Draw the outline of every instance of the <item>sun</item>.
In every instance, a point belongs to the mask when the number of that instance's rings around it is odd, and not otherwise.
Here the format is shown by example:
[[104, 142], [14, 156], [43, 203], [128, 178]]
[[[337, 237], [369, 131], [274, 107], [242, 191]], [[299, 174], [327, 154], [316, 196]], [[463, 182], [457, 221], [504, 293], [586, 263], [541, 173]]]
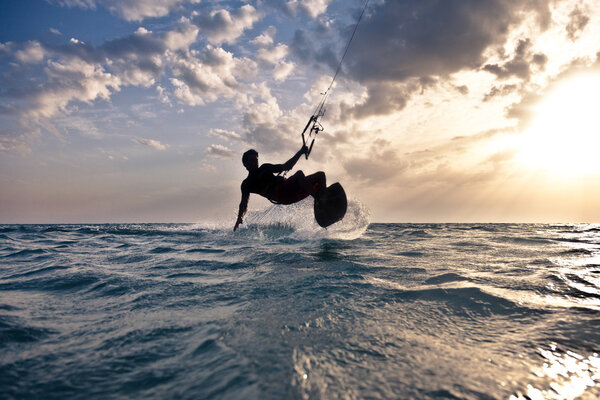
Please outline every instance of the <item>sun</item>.
[[522, 143], [520, 144], [519, 159], [525, 167], [535, 170], [544, 170], [558, 177], [565, 178], [572, 178], [600, 174], [600, 75], [582, 75], [563, 82], [538, 105], [536, 116], [529, 127], [522, 135]]

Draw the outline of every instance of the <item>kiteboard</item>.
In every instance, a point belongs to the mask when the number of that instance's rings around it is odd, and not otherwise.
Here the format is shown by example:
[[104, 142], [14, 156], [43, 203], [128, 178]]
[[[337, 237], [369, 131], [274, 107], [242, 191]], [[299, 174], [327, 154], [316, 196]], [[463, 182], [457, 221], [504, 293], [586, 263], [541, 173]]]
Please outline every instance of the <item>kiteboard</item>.
[[324, 193], [314, 202], [314, 212], [316, 221], [321, 227], [325, 228], [341, 220], [345, 215], [347, 208], [347, 198], [342, 185], [336, 182], [325, 189]]

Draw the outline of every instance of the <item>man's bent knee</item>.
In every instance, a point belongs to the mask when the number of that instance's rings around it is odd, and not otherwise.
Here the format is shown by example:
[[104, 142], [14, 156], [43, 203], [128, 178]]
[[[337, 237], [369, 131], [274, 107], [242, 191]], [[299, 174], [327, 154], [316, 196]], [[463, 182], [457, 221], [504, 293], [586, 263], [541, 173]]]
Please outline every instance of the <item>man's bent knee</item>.
[[298, 170], [293, 176], [294, 177], [301, 178], [305, 178], [305, 176], [302, 170]]

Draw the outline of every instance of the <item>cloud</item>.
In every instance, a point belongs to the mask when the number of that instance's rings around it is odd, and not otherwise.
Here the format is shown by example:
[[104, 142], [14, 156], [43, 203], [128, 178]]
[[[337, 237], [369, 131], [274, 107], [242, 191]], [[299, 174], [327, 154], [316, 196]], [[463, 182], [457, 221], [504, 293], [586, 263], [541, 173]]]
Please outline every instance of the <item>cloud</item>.
[[[74, 38], [64, 45], [46, 44], [34, 41], [22, 45], [2, 44], [0, 50], [22, 64], [29, 64], [33, 67], [25, 71], [14, 68], [1, 78], [4, 89], [0, 95], [0, 111], [16, 113], [25, 118], [49, 118], [60, 112], [66, 112], [69, 104], [78, 101], [89, 103], [97, 99], [108, 100], [112, 93], [120, 90], [122, 86], [138, 86], [149, 87], [157, 83], [166, 65], [172, 70], [173, 98], [184, 104], [201, 105], [214, 101], [221, 97], [232, 98], [236, 96], [239, 85], [238, 79], [250, 78], [256, 74], [256, 62], [246, 58], [237, 58], [225, 50], [208, 46], [201, 51], [190, 51], [189, 47], [198, 40], [199, 27], [186, 18], [182, 18], [176, 25], [165, 33], [155, 34], [142, 27], [131, 35], [111, 40], [99, 46], [83, 42]], [[215, 42], [232, 42], [260, 18], [260, 14], [249, 4], [233, 11], [219, 10], [205, 14], [211, 22], [203, 28]], [[106, 7], [130, 20], [159, 15], [171, 9], [184, 1], [160, 1], [58, 0], [55, 4], [72, 7], [94, 8], [98, 6]], [[270, 56], [275, 62], [275, 78], [281, 80], [288, 76], [293, 69], [293, 64], [283, 60], [275, 54]], [[159, 94], [163, 102], [169, 102], [169, 95], [162, 85]], [[48, 60], [45, 67], [39, 68], [43, 60]], [[198, 21], [202, 21], [202, 16], [196, 15]]]
[[29, 108], [24, 111], [35, 119], [51, 117], [60, 111], [65, 111], [68, 104], [74, 100], [89, 103], [97, 99], [108, 100], [112, 92], [120, 90], [121, 80], [117, 77], [105, 71], [101, 65], [88, 63], [80, 59], [74, 58], [57, 61], [49, 61], [45, 70], [48, 79], [43, 87], [29, 88], [28, 96]]
[[173, 10], [185, 3], [197, 4], [201, 0], [48, 0], [52, 3], [68, 7], [77, 7], [87, 9], [94, 9], [99, 6], [108, 9], [112, 13], [128, 21], [140, 21], [146, 18], [153, 18], [166, 16]]
[[[191, 49], [199, 40], [200, 28], [189, 19], [181, 17], [170, 29], [156, 34], [141, 26], [132, 34], [110, 40], [98, 45], [73, 38], [64, 43], [32, 41], [24, 43], [9, 42], [0, 44], [0, 55], [8, 60], [0, 78], [0, 113], [7, 124], [8, 118], [32, 125], [38, 125], [59, 135], [51, 120], [61, 113], [69, 113], [75, 110], [79, 102], [89, 104], [98, 100], [109, 101], [112, 95], [126, 86], [149, 87], [159, 84], [156, 88], [160, 101], [170, 105], [172, 100], [192, 106], [201, 105], [223, 98], [244, 100], [244, 82], [257, 74], [257, 63], [249, 58], [235, 57], [233, 53], [219, 47], [207, 46], [200, 50]], [[211, 32], [217, 40], [232, 41], [258, 20], [259, 14], [252, 6], [242, 6], [239, 10], [223, 13], [215, 12], [213, 22], [219, 20], [217, 15], [229, 17], [223, 25], [214, 24]], [[285, 79], [293, 69], [293, 64], [272, 54], [274, 77], [279, 80]], [[3, 149], [14, 148], [13, 140], [26, 142], [25, 130], [6, 130]], [[112, 2], [87, 1], [65, 1], [59, 4], [66, 6], [92, 8], [99, 6], [108, 6]], [[142, 6], [142, 2], [124, 2], [123, 6], [128, 4]]]
[[30, 142], [39, 137], [40, 132], [39, 128], [33, 129], [26, 124], [18, 122], [16, 126], [9, 126], [5, 123], [3, 127], [0, 127], [0, 152], [12, 153], [24, 156], [31, 153], [31, 149]]
[[37, 63], [41, 62], [44, 58], [45, 52], [42, 46], [39, 42], [35, 41], [29, 41], [23, 50], [18, 50], [15, 54], [15, 58], [20, 61], [24, 63]]
[[275, 67], [273, 71], [273, 78], [277, 81], [282, 81], [288, 78], [294, 70], [295, 68], [295, 64], [290, 62], [280, 61]]
[[244, 141], [255, 148], [260, 152], [276, 152], [284, 150], [289, 150], [292, 148], [293, 138], [297, 138], [297, 133], [292, 128], [300, 126], [301, 122], [295, 120], [294, 116], [286, 115], [280, 108], [277, 99], [272, 93], [265, 83], [250, 85], [250, 95], [246, 109], [243, 115]]
[[206, 154], [210, 156], [222, 158], [233, 158], [236, 154], [236, 153], [225, 146], [217, 144], [214, 144], [209, 146], [206, 150]]
[[573, 60], [570, 64], [564, 67], [562, 72], [551, 78], [543, 90], [536, 86], [529, 88], [523, 92], [520, 100], [510, 105], [506, 110], [506, 117], [517, 119], [520, 127], [524, 127], [528, 125], [536, 114], [536, 107], [544, 98], [546, 94], [552, 92], [558, 86], [566, 80], [571, 77], [591, 72], [600, 73], [600, 51], [594, 59], [585, 58]]
[[283, 81], [292, 73], [295, 68], [295, 63], [285, 60], [289, 53], [289, 47], [283, 43], [274, 44], [274, 38], [276, 31], [274, 27], [270, 26], [265, 32], [249, 42], [258, 47], [258, 51], [256, 55], [256, 60], [265, 67], [273, 67], [273, 76], [276, 81]]
[[231, 98], [236, 96], [239, 84], [236, 78], [252, 75], [257, 65], [251, 60], [243, 58], [235, 58], [232, 53], [228, 52], [221, 48], [207, 46], [202, 52], [195, 51], [183, 54], [177, 53], [169, 53], [168, 58], [174, 77], [170, 80], [175, 87], [174, 96], [180, 103], [191, 105], [202, 105], [216, 100], [221, 97]]
[[298, 11], [302, 11], [313, 18], [317, 17], [326, 11], [328, 6], [332, 0], [290, 0], [286, 2], [286, 7], [294, 14]]
[[543, 69], [549, 57], [542, 53], [531, 54], [532, 42], [528, 37], [527, 39], [519, 39], [513, 57], [502, 65], [496, 64], [486, 64], [482, 69], [494, 74], [500, 79], [506, 79], [512, 77], [516, 77], [527, 81], [530, 77], [533, 68]]
[[404, 109], [413, 93], [422, 87], [418, 81], [415, 80], [402, 83], [390, 82], [374, 82], [369, 84], [366, 98], [362, 102], [348, 106], [344, 106], [344, 114], [348, 115], [352, 115], [358, 118], [362, 118], [374, 115], [384, 115], [396, 111]]
[[272, 7], [281, 11], [286, 15], [293, 18], [300, 12], [304, 13], [312, 18], [316, 18], [327, 10], [328, 6], [333, 0], [290, 0], [286, 1], [276, 0], [266, 0], [265, 2]]
[[249, 42], [260, 48], [265, 48], [274, 45], [274, 39], [276, 32], [276, 28], [273, 26], [269, 26], [265, 31], [265, 32], [258, 36], [254, 39]]
[[[393, 107], [402, 108], [413, 93], [409, 89], [416, 91], [423, 87], [418, 85], [403, 86], [403, 95], [398, 95], [384, 89], [391, 86], [431, 77], [446, 79], [452, 74], [464, 70], [474, 70], [486, 62], [486, 50], [505, 43], [512, 27], [516, 26], [528, 16], [535, 15], [539, 28], [546, 29], [550, 21], [549, 0], [492, 0], [483, 2], [479, 0], [427, 0], [423, 1], [389, 1], [373, 4], [367, 9], [343, 66], [343, 74], [365, 86], [368, 92], [367, 101], [376, 105], [362, 104], [357, 114], [364, 116], [377, 112], [389, 99], [393, 99]], [[326, 65], [334, 70], [354, 26], [350, 24], [338, 29], [340, 39], [337, 43], [320, 40], [303, 30], [297, 31], [291, 46], [292, 53], [309, 64], [316, 62]]]
[[172, 30], [166, 33], [164, 40], [166, 47], [171, 50], [178, 50], [187, 49], [196, 41], [198, 34], [199, 30], [196, 26], [192, 24], [186, 19], [182, 19], [182, 21]]
[[283, 44], [279, 44], [275, 46], [271, 46], [260, 48], [257, 54], [257, 59], [266, 64], [271, 65], [275, 65], [282, 60], [288, 55], [288, 46]]
[[24, 129], [13, 129], [5, 132], [3, 149], [18, 148], [15, 144], [20, 141], [26, 146], [30, 145], [32, 136], [27, 133], [42, 128], [56, 135], [60, 135], [55, 122], [50, 121], [61, 113], [69, 114], [77, 108], [79, 102], [89, 104], [99, 100], [109, 101], [112, 95], [128, 85], [148, 87], [155, 84], [164, 67], [165, 39], [140, 27], [134, 34], [106, 42], [100, 46], [85, 43], [74, 38], [61, 45], [38, 42], [28, 42], [22, 45], [14, 44], [2, 44], [2, 51], [15, 62], [8, 63], [0, 82], [0, 111], [5, 125], [12, 123], [30, 128]]
[[515, 92], [521, 88], [521, 85], [511, 84], [504, 84], [506, 85], [493, 86], [488, 93], [486, 93], [482, 101], [485, 102], [492, 100], [493, 98], [505, 96]]
[[[13, 60], [0, 78], [0, 85], [4, 88], [0, 93], [0, 113], [13, 118], [29, 119], [40, 124], [42, 118], [50, 118], [61, 112], [69, 112], [68, 106], [79, 101], [88, 104], [98, 99], [109, 100], [112, 94], [121, 90], [122, 86], [136, 86], [149, 87], [157, 83], [166, 66], [170, 66], [173, 72], [174, 97], [182, 103], [195, 105], [213, 101], [222, 96], [232, 98], [238, 85], [237, 78], [251, 77], [254, 73], [255, 64], [252, 60], [235, 58], [232, 54], [218, 48], [208, 47], [202, 51], [189, 51], [189, 47], [197, 40], [198, 27], [183, 18], [171, 30], [157, 35], [140, 26], [133, 34], [108, 41], [99, 46], [72, 38], [67, 43], [58, 45], [33, 41], [24, 44], [6, 43], [0, 45], [0, 52]], [[162, 101], [170, 102], [166, 89], [161, 86], [159, 94]], [[49, 123], [44, 123], [45, 127], [50, 127]], [[88, 6], [96, 3], [88, 2]]]
[[550, 17], [547, 0], [492, 0], [484, 2], [477, 0], [461, 0], [431, 1], [395, 2], [387, 2], [373, 7], [368, 16], [363, 21], [353, 44], [353, 55], [348, 61], [349, 74], [362, 82], [385, 80], [402, 81], [412, 77], [445, 76], [465, 68], [475, 68], [485, 60], [483, 53], [489, 46], [505, 43], [510, 27], [514, 26], [530, 13], [535, 13], [541, 26], [547, 26]]
[[273, 76], [276, 81], [284, 81], [293, 71], [296, 65], [292, 62], [286, 61], [285, 58], [288, 54], [288, 46], [283, 44], [278, 44], [276, 45], [269, 45], [259, 48], [256, 58], [263, 66], [273, 67]]
[[99, 46], [82, 42], [76, 39], [71, 39], [69, 43], [60, 46], [44, 44], [44, 48], [49, 58], [61, 60], [79, 60], [86, 63], [101, 66], [119, 78], [122, 84], [147, 87], [153, 85], [161, 74], [163, 67], [163, 57], [167, 47], [165, 43], [170, 32], [165, 33], [165, 37], [158, 37], [145, 29], [140, 27], [136, 32], [130, 35], [108, 41]]
[[224, 9], [205, 12], [198, 14], [193, 18], [193, 22], [200, 28], [210, 42], [214, 44], [233, 43], [246, 29], [250, 28], [263, 17], [255, 8], [247, 4], [232, 12]]
[[[329, 28], [325, 28], [326, 33], [322, 35], [323, 37], [315, 37], [302, 29], [296, 31], [290, 45], [290, 49], [297, 59], [302, 61], [305, 64], [312, 65], [317, 68], [322, 68], [322, 64], [328, 67], [332, 70], [335, 70], [339, 62], [341, 55], [336, 54], [334, 44], [328, 42], [324, 37], [329, 37], [335, 36], [336, 32]], [[325, 43], [321, 46], [316, 43]]]
[[409, 163], [399, 157], [393, 145], [388, 141], [382, 139], [374, 140], [374, 142], [366, 156], [350, 157], [343, 161], [343, 167], [348, 174], [353, 177], [353, 179], [370, 183], [385, 184], [386, 181], [400, 175], [409, 167]]
[[566, 27], [567, 37], [572, 41], [576, 41], [580, 32], [587, 26], [590, 20], [589, 16], [587, 16], [583, 10], [576, 6], [569, 15], [569, 22]]
[[136, 138], [132, 140], [136, 143], [147, 146], [153, 148], [157, 150], [163, 151], [170, 147], [168, 146], [170, 145], [163, 144], [156, 140], [143, 138]]
[[239, 133], [222, 129], [216, 128], [214, 128], [209, 131], [209, 135], [221, 138], [227, 141], [234, 141], [238, 142], [243, 140], [241, 135]]
[[[394, 214], [400, 208], [416, 210], [423, 206], [424, 215], [445, 202], [456, 203], [458, 207], [472, 202], [468, 195], [472, 193], [485, 193], [488, 188], [495, 193], [500, 184], [505, 184], [507, 178], [512, 172], [515, 150], [510, 148], [503, 149], [489, 145], [496, 140], [502, 140], [501, 135], [511, 133], [506, 130], [489, 130], [469, 136], [464, 136], [438, 142], [432, 146], [406, 153], [397, 144], [384, 139], [376, 139], [368, 148], [366, 154], [358, 156], [343, 152], [346, 156], [339, 159], [346, 173], [345, 184], [346, 188], [357, 195], [370, 197], [373, 204]], [[459, 195], [460, 199], [455, 202], [448, 197]], [[452, 215], [452, 207], [448, 207], [445, 215]], [[444, 218], [443, 214], [435, 218]]]

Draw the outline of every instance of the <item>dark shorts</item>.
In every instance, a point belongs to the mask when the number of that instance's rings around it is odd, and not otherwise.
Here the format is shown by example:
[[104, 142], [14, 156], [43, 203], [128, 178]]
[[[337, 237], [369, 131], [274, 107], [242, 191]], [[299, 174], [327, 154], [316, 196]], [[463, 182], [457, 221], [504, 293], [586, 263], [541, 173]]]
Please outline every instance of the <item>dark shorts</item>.
[[280, 183], [275, 187], [274, 192], [273, 198], [271, 200], [277, 203], [286, 205], [295, 203], [300, 201], [304, 199], [309, 196], [309, 193], [304, 190], [295, 180], [293, 177], [292, 177]]

